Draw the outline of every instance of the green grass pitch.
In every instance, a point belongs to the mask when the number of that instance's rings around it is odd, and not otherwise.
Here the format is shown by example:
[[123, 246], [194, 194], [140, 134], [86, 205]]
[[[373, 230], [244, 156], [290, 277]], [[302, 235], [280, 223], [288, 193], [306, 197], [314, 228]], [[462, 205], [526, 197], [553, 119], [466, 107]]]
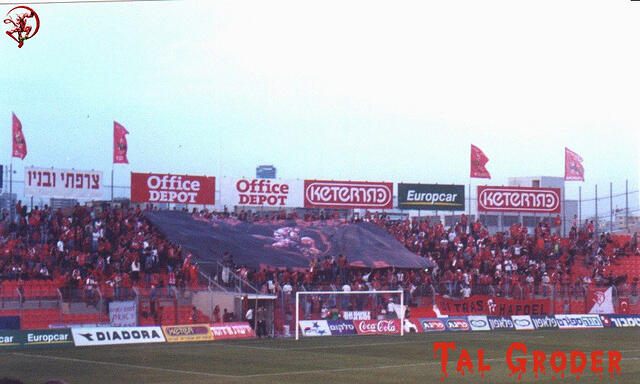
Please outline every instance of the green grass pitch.
[[[0, 377], [7, 376], [16, 377], [26, 383], [44, 383], [47, 379], [60, 378], [72, 383], [344, 383], [439, 383], [441, 378], [440, 363], [434, 359], [433, 346], [434, 341], [456, 342], [456, 351], [450, 353], [446, 383], [543, 383], [556, 382], [599, 383], [606, 382], [640, 384], [640, 329], [603, 329], [579, 331], [481, 332], [426, 334], [412, 334], [404, 336], [363, 336], [308, 338], [299, 341], [283, 339], [219, 341], [198, 343], [89, 347], [76, 348], [72, 347], [4, 350], [0, 352]], [[548, 354], [556, 350], [568, 351], [573, 350], [619, 350], [622, 354], [622, 375], [611, 379], [606, 370], [601, 380], [587, 369], [579, 380], [567, 370], [564, 379], [551, 380], [551, 371], [547, 364], [547, 376], [536, 379], [531, 371], [532, 364], [531, 353], [535, 348]], [[505, 357], [508, 346], [515, 341], [524, 342], [528, 349], [528, 362], [526, 375], [520, 381], [514, 376], [509, 376]], [[461, 376], [455, 369], [460, 348], [468, 349], [474, 362], [474, 375]], [[476, 349], [485, 349], [485, 358], [492, 368], [482, 380], [477, 373]]]

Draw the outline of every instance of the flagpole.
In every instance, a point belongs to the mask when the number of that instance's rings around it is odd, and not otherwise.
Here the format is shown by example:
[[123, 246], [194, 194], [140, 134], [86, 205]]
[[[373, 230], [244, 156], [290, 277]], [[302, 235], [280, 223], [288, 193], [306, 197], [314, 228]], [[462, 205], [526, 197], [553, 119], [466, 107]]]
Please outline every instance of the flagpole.
[[9, 198], [10, 204], [9, 209], [11, 222], [13, 223], [14, 217], [13, 213], [14, 211], [14, 203], [12, 195], [12, 176], [13, 172], [12, 167], [12, 156], [10, 163], [9, 176]]
[[113, 204], [114, 196], [114, 166], [112, 163], [111, 178], [111, 201]]
[[114, 191], [114, 173], [115, 153], [115, 149], [116, 151], [115, 144], [115, 120], [114, 122], [113, 134], [112, 151], [112, 160], [111, 181], [111, 204], [113, 207]]

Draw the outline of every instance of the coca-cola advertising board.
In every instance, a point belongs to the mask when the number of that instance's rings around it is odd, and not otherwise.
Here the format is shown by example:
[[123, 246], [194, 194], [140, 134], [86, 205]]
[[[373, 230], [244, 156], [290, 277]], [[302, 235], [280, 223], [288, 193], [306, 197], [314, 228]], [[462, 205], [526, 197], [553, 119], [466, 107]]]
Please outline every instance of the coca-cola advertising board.
[[201, 176], [146, 173], [131, 173], [131, 201], [141, 203], [163, 203], [196, 204], [211, 205], [215, 204], [215, 177]]
[[557, 214], [561, 212], [561, 190], [558, 188], [515, 187], [491, 186], [478, 186], [477, 195], [478, 207], [478, 211], [483, 212], [528, 212], [530, 213]]
[[223, 178], [221, 184], [221, 195], [220, 197], [222, 205], [229, 207], [240, 206], [267, 207], [302, 207], [302, 194], [303, 184], [302, 180], [288, 179], [263, 179], [243, 178], [239, 179], [231, 178]]
[[386, 319], [382, 320], [353, 320], [357, 333], [361, 335], [395, 334], [399, 334], [401, 330], [400, 329], [401, 324], [399, 319]]
[[357, 209], [393, 209], [393, 183], [383, 182], [336, 181], [314, 180], [304, 180], [304, 208], [311, 208]]
[[29, 167], [25, 167], [24, 179], [24, 195], [28, 197], [81, 199], [99, 199], [103, 198], [104, 183], [102, 171], [49, 168]]

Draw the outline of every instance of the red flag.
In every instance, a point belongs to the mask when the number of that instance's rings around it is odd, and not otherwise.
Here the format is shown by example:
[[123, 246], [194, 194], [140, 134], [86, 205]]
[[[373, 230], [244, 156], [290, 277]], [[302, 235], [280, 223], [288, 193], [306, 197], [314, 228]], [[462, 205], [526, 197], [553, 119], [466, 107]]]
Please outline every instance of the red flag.
[[12, 113], [12, 156], [22, 159], [26, 158], [27, 152], [27, 148], [26, 143], [22, 129], [22, 125], [20, 121], [14, 113]]
[[484, 154], [482, 150], [472, 144], [471, 147], [471, 154], [470, 158], [471, 166], [470, 177], [475, 178], [491, 178], [490, 174], [485, 167], [486, 163], [489, 161], [488, 157]]
[[572, 151], [565, 147], [565, 180], [570, 181], [584, 181], [584, 168], [582, 164], [583, 160], [578, 154]]
[[130, 133], [120, 124], [114, 121], [114, 142], [113, 159], [113, 163], [121, 163], [128, 164], [127, 153], [127, 142], [126, 135]]
[[619, 297], [618, 300], [618, 304], [619, 312], [617, 313], [628, 314], [629, 312], [629, 298], [625, 298]]

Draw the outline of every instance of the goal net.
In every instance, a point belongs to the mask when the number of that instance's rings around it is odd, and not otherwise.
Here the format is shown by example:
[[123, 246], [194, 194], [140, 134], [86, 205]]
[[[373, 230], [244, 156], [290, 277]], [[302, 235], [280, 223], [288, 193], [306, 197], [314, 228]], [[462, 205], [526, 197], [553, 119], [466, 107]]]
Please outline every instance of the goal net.
[[394, 334], [403, 335], [405, 331], [405, 316], [404, 293], [401, 289], [397, 291], [358, 291], [354, 292], [334, 291], [300, 291], [296, 293], [295, 308], [295, 338], [314, 336], [333, 336], [363, 334]]

